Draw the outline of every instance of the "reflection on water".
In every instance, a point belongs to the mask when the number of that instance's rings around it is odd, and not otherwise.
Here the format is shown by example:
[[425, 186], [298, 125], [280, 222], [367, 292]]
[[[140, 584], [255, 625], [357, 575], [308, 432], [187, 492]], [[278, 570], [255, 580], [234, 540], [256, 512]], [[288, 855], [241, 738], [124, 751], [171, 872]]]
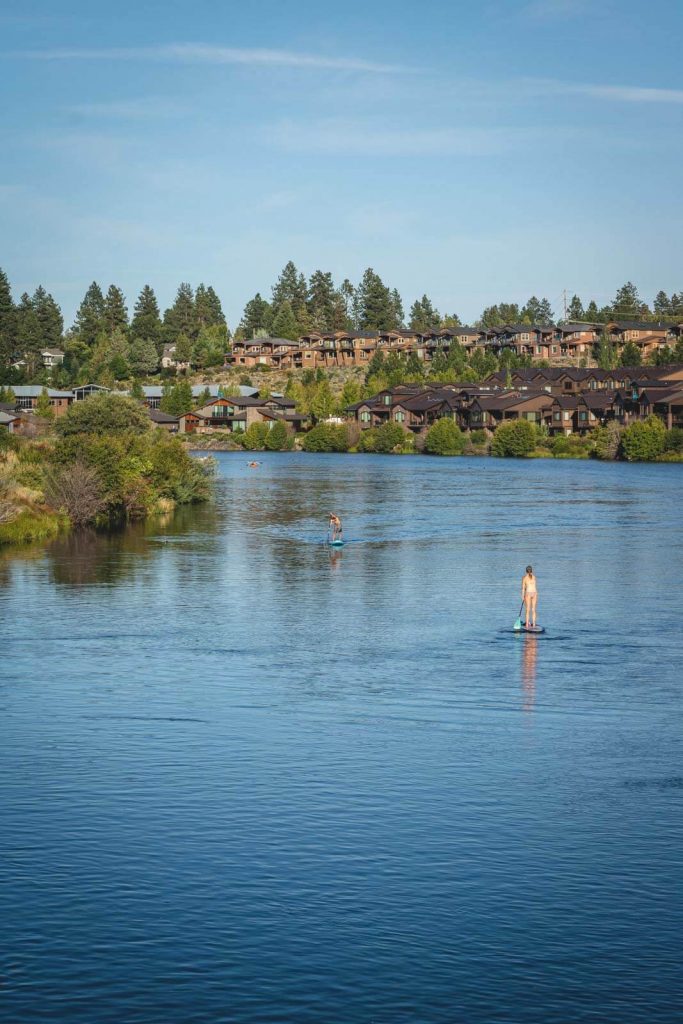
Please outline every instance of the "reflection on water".
[[[404, 1024], [577, 1021], [669, 1022], [680, 999], [680, 838], [681, 678], [681, 467], [264, 454], [258, 473], [247, 468], [243, 454], [221, 454], [217, 501], [108, 535], [88, 532], [0, 558], [0, 694], [3, 710], [0, 881], [4, 901], [0, 1004], [7, 1020], [92, 1022], [353, 1021]], [[538, 570], [546, 635], [513, 635], [520, 574], [530, 561]], [[342, 515], [347, 544], [335, 551], [324, 544], [330, 508]], [[628, 580], [638, 580], [638, 617]]]
[[526, 633], [522, 638], [522, 663], [521, 676], [524, 699], [523, 707], [525, 711], [532, 711], [534, 706], [536, 690], [536, 673], [538, 653], [538, 638]]

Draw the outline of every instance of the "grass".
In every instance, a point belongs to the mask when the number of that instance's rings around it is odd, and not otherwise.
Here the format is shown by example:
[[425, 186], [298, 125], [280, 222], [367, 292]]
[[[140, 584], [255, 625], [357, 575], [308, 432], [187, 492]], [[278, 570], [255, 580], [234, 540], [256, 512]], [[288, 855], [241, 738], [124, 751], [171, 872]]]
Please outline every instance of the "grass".
[[9, 521], [0, 524], [0, 545], [7, 544], [24, 544], [53, 539], [66, 528], [67, 524], [65, 517], [52, 512], [23, 509], [16, 517]]

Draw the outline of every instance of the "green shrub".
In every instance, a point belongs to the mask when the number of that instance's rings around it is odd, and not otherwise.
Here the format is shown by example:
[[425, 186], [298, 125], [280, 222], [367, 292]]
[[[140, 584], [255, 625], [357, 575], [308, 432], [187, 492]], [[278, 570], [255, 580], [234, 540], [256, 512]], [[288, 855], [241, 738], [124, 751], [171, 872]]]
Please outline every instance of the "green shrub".
[[486, 431], [482, 429], [475, 429], [470, 432], [469, 439], [473, 445], [481, 446], [487, 443], [488, 440], [488, 436]]
[[273, 425], [266, 436], [265, 441], [265, 449], [273, 451], [279, 451], [288, 447], [290, 439], [285, 423], [279, 419]]
[[306, 452], [348, 452], [348, 441], [346, 428], [340, 425], [320, 423], [309, 431], [304, 437], [302, 447]]
[[358, 451], [364, 452], [389, 453], [398, 448], [402, 448], [406, 443], [407, 435], [404, 429], [397, 423], [389, 422], [362, 432], [358, 442]]
[[445, 456], [462, 455], [465, 445], [465, 438], [458, 426], [452, 418], [444, 417], [435, 422], [428, 432], [425, 441], [424, 450], [430, 454]]
[[269, 429], [268, 423], [263, 422], [258, 422], [251, 424], [241, 439], [242, 446], [248, 450], [260, 450], [264, 448]]
[[624, 457], [629, 461], [653, 461], [665, 451], [666, 429], [660, 418], [651, 415], [646, 421], [636, 422], [627, 427], [622, 434], [621, 445]]
[[523, 457], [531, 453], [536, 445], [536, 431], [533, 423], [527, 420], [521, 419], [503, 423], [496, 428], [491, 446], [491, 454], [500, 457]]
[[683, 452], [683, 429], [678, 427], [674, 427], [666, 433], [664, 444], [664, 452]]
[[147, 413], [135, 400], [126, 396], [114, 394], [101, 393], [78, 402], [73, 403], [64, 415], [58, 418], [56, 430], [63, 437], [82, 434], [111, 435], [131, 431], [142, 433], [148, 432], [151, 428], [151, 422]]

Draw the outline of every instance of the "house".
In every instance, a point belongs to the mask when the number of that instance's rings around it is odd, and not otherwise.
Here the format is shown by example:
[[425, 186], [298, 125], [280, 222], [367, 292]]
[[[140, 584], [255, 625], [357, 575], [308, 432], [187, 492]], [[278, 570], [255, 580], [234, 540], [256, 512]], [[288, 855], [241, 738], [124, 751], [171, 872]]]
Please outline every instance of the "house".
[[56, 349], [45, 349], [40, 353], [43, 366], [46, 368], [51, 369], [63, 363], [65, 354], [62, 350]]
[[640, 349], [642, 358], [646, 359], [669, 344], [671, 325], [660, 322], [656, 323], [645, 321], [628, 321], [612, 321], [604, 324], [604, 332], [611, 342], [620, 347], [630, 342], [634, 344]]
[[544, 422], [544, 412], [550, 405], [551, 399], [546, 392], [524, 393], [517, 391], [508, 391], [496, 396], [479, 396], [473, 399], [469, 408], [468, 425], [473, 429], [485, 428], [493, 429], [505, 420], [525, 419], [538, 424]]
[[14, 433], [19, 421], [19, 417], [14, 413], [0, 408], [0, 428], [5, 429], [10, 433]]
[[190, 369], [190, 361], [177, 361], [176, 354], [177, 347], [175, 343], [164, 345], [160, 363], [162, 369], [172, 369], [183, 372]]
[[557, 326], [553, 333], [550, 355], [574, 358], [587, 358], [592, 355], [599, 336], [599, 325], [580, 322], [566, 322]]
[[[12, 387], [16, 397], [16, 410], [35, 410], [39, 398], [44, 390], [43, 386], [37, 385], [16, 385]], [[50, 388], [46, 388], [52, 410], [55, 416], [63, 415], [74, 399], [73, 391], [62, 391]]]
[[179, 432], [183, 433], [204, 432], [208, 430], [246, 431], [254, 422], [267, 422], [272, 425], [277, 419], [281, 419], [288, 425], [298, 430], [307, 418], [303, 415], [297, 414], [294, 402], [281, 396], [272, 396], [265, 400], [256, 397], [234, 396], [220, 396], [193, 410], [179, 417]]
[[105, 393], [109, 393], [111, 389], [97, 384], [86, 384], [72, 389], [73, 397], [73, 401], [80, 401], [97, 394]]
[[148, 408], [149, 416], [154, 426], [170, 433], [177, 433], [179, 428], [179, 422], [178, 418], [162, 411], [158, 409]]

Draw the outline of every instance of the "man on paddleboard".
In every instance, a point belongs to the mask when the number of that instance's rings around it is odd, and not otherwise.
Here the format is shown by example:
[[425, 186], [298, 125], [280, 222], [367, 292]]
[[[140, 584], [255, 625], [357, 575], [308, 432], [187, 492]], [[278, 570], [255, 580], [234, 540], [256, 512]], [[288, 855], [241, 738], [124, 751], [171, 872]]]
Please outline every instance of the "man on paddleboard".
[[525, 625], [527, 629], [536, 626], [536, 613], [538, 592], [537, 591], [537, 583], [532, 566], [528, 565], [526, 569], [522, 582], [522, 589], [521, 596], [526, 608], [526, 621]]
[[331, 543], [342, 539], [342, 525], [341, 520], [335, 513], [329, 513], [329, 528], [331, 532]]

